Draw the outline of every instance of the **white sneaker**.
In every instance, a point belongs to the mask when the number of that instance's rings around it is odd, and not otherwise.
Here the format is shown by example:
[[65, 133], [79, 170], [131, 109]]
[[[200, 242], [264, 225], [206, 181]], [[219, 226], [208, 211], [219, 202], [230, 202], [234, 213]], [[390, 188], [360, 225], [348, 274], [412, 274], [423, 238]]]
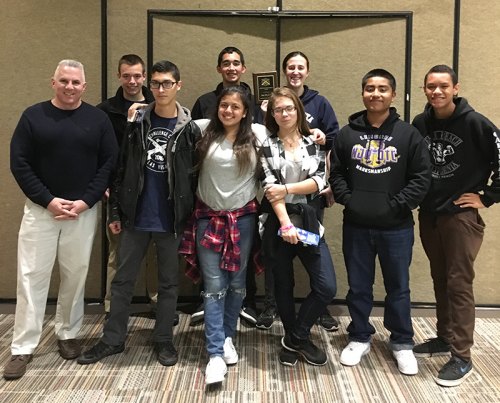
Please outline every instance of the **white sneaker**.
[[348, 366], [353, 366], [357, 365], [360, 361], [362, 357], [370, 352], [370, 342], [363, 343], [361, 342], [351, 341], [343, 350], [341, 354], [340, 359], [341, 364]]
[[416, 375], [418, 372], [418, 364], [413, 352], [410, 348], [409, 350], [401, 350], [397, 351], [393, 350], [393, 355], [397, 361], [399, 371], [403, 374], [408, 375]]
[[222, 382], [227, 372], [227, 368], [226, 364], [221, 356], [212, 356], [209, 361], [206, 367], [205, 374], [205, 382], [207, 385], [210, 384]]
[[225, 340], [223, 348], [224, 348], [223, 358], [224, 362], [228, 365], [232, 365], [237, 363], [238, 361], [238, 354], [235, 348], [231, 337], [227, 337]]

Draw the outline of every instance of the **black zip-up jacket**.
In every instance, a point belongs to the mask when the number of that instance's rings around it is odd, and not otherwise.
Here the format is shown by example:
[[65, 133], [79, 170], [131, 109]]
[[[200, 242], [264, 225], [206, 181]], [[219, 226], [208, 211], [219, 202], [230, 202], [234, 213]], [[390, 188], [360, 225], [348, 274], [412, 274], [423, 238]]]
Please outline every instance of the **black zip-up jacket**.
[[[197, 183], [197, 174], [193, 168], [196, 164], [195, 146], [202, 133], [197, 125], [191, 120], [190, 111], [177, 103], [177, 121], [174, 131], [167, 144], [166, 153], [167, 159], [169, 198], [173, 200], [174, 210], [174, 236], [183, 232], [186, 222], [193, 210]], [[111, 207], [109, 222], [121, 221], [123, 227], [133, 227], [136, 215], [137, 201], [143, 189], [145, 164], [147, 157], [146, 141], [148, 132], [151, 126], [150, 115], [155, 106], [154, 102], [146, 107], [143, 119], [137, 122], [128, 123], [124, 140], [121, 148], [116, 177], [111, 188], [109, 203]]]
[[431, 178], [431, 168], [429, 155], [425, 141], [418, 131], [408, 123], [400, 120], [395, 108], [390, 108], [390, 114], [380, 128], [371, 127], [365, 110], [350, 116], [348, 125], [342, 128], [335, 140], [331, 158], [331, 171], [329, 180], [333, 190], [336, 202], [344, 205], [344, 222], [357, 226], [383, 229], [388, 228], [394, 229], [411, 227], [414, 223], [411, 211], [416, 208], [423, 199], [429, 187]]
[[[215, 112], [217, 108], [217, 99], [220, 94], [224, 88], [222, 81], [217, 86], [215, 90], [204, 94], [199, 97], [195, 102], [191, 111], [191, 116], [193, 120], [202, 119], [212, 119]], [[240, 82], [240, 86], [246, 89], [249, 93], [251, 98], [250, 107], [250, 113], [253, 117], [257, 110], [261, 110], [255, 104], [254, 98], [251, 92], [249, 85], [244, 82]]]
[[[124, 136], [127, 124], [128, 109], [129, 101], [126, 100], [123, 95], [123, 88], [120, 86], [117, 91], [115, 96], [108, 99], [97, 105], [97, 107], [105, 112], [111, 120], [119, 146], [121, 146], [122, 140]], [[154, 98], [152, 92], [146, 87], [142, 85], [142, 91], [145, 101], [144, 103], [149, 104], [153, 102]]]
[[487, 207], [500, 201], [500, 133], [493, 123], [472, 108], [464, 98], [456, 98], [454, 101], [456, 105], [454, 112], [448, 119], [436, 119], [431, 105], [427, 104], [423, 112], [415, 117], [413, 124], [425, 138], [431, 153], [432, 173], [432, 180], [429, 193], [419, 207], [421, 211], [433, 214], [455, 214], [465, 209], [452, 203], [464, 193], [479, 193], [482, 203]]

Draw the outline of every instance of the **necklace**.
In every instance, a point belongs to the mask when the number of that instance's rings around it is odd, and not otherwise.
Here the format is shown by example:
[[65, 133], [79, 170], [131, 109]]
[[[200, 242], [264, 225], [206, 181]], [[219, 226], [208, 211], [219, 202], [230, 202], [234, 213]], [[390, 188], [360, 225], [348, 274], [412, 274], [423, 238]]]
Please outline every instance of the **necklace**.
[[300, 136], [299, 136], [296, 135], [291, 138], [287, 137], [285, 137], [282, 139], [281, 140], [286, 148], [292, 150], [296, 148], [297, 148], [300, 143]]
[[290, 161], [297, 162], [302, 159], [300, 150], [301, 150], [300, 146], [301, 136], [297, 134], [292, 135], [292, 136], [281, 139], [285, 153], [285, 159]]

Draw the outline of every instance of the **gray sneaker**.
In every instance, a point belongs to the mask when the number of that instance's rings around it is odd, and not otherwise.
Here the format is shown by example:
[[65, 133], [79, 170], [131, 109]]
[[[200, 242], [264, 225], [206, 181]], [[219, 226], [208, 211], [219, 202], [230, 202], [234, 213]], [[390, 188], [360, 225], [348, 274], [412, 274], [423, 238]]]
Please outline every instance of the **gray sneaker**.
[[419, 344], [413, 347], [413, 352], [416, 357], [427, 357], [447, 355], [450, 353], [450, 348], [449, 344], [439, 337], [428, 339], [423, 343]]
[[438, 373], [438, 375], [435, 379], [436, 383], [442, 386], [448, 387], [452, 387], [460, 385], [472, 372], [473, 366], [471, 361], [466, 361], [456, 356], [452, 356], [450, 359], [442, 368]]

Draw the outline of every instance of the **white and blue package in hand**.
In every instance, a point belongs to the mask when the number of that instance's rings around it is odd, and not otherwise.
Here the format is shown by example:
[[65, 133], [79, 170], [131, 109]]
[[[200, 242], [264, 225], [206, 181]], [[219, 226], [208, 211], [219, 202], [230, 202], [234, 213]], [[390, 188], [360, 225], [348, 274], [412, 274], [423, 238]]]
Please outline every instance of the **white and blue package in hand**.
[[[305, 244], [308, 245], [318, 246], [320, 240], [320, 236], [319, 235], [305, 230], [301, 228], [295, 227], [296, 230], [300, 241]], [[278, 230], [278, 235], [281, 236], [281, 229]]]

